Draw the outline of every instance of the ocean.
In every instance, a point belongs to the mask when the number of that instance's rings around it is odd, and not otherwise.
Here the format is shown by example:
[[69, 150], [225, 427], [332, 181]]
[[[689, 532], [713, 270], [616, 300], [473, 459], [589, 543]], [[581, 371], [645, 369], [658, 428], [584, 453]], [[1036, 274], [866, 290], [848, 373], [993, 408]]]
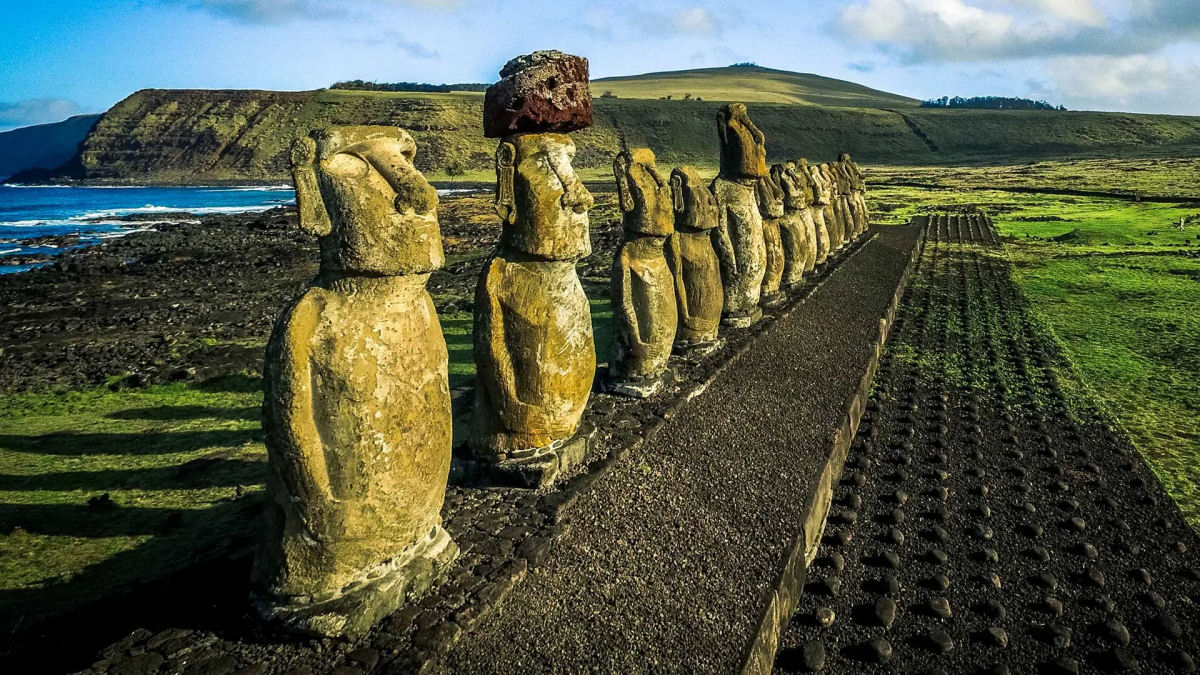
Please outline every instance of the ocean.
[[[93, 187], [0, 185], [0, 274], [19, 272], [49, 263], [41, 262], [18, 264], [17, 257], [38, 254], [55, 255], [65, 250], [90, 245], [150, 228], [156, 223], [192, 220], [175, 214], [186, 212], [195, 216], [263, 211], [279, 206], [294, 204], [294, 191], [291, 185], [243, 187]], [[47, 237], [72, 235], [70, 241], [46, 241]], [[141, 216], [134, 222], [117, 219], [134, 214]]]

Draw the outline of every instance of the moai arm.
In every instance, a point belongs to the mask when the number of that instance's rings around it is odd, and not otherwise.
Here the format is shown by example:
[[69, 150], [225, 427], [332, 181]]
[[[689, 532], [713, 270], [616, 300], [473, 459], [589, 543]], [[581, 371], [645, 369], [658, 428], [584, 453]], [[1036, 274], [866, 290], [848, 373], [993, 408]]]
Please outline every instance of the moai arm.
[[[665, 249], [668, 265], [672, 272], [674, 287], [677, 297], [677, 308], [680, 313], [679, 324], [686, 324], [691, 321], [690, 310], [685, 283], [683, 277], [683, 264], [679, 238], [682, 236], [677, 229], [667, 240]], [[685, 211], [686, 207], [683, 191], [684, 192], [683, 177], [676, 173], [672, 173], [670, 180], [672, 195], [673, 210], [679, 215]]]
[[528, 419], [538, 419], [536, 409], [520, 401], [512, 358], [508, 350], [504, 324], [505, 309], [500, 300], [502, 290], [500, 286], [504, 276], [504, 268], [507, 263], [500, 259], [493, 259], [480, 280], [489, 303], [489, 309], [483, 321], [478, 311], [473, 329], [479, 334], [475, 341], [476, 347], [486, 349], [493, 368], [481, 370], [476, 374], [487, 389], [502, 422], [509, 428], [519, 428]]
[[310, 357], [310, 343], [319, 319], [318, 301], [313, 297], [317, 290], [311, 290], [281, 318], [273, 345], [278, 351], [276, 358], [268, 358], [265, 376], [267, 390], [266, 400], [271, 402], [266, 411], [266, 421], [273, 449], [281, 453], [280, 461], [272, 462], [289, 495], [301, 496], [307, 501], [329, 503], [333, 501], [322, 440], [315, 420]]
[[621, 305], [613, 307], [613, 311], [620, 311], [623, 317], [622, 323], [628, 330], [631, 338], [630, 347], [635, 356], [644, 356], [646, 349], [646, 344], [640, 336], [640, 323], [636, 308], [633, 303], [631, 288], [632, 290], [631, 270], [627, 251], [622, 247], [620, 254], [620, 260], [617, 265], [621, 275], [614, 275], [613, 282], [614, 286], [613, 291], [614, 299], [619, 298]]
[[[614, 303], [613, 312], [619, 311], [623, 318], [622, 324], [629, 329], [632, 345], [637, 354], [639, 345], [645, 347], [639, 333], [640, 325], [635, 307], [632, 302], [630, 268], [627, 252], [628, 241], [621, 246], [618, 252], [619, 258], [614, 264], [620, 274], [614, 274], [612, 292], [614, 301], [619, 300], [619, 306]], [[629, 156], [626, 152], [620, 152], [614, 159], [614, 175], [617, 187], [619, 206], [624, 214], [629, 214], [639, 207], [639, 202], [644, 202], [644, 197], [629, 175], [631, 164]]]
[[[728, 230], [729, 226], [729, 217], [728, 208], [718, 200], [718, 226], [713, 229], [713, 244], [724, 278], [728, 279], [736, 276], [738, 265], [731, 238]], [[714, 194], [716, 191], [716, 185], [714, 181]]]

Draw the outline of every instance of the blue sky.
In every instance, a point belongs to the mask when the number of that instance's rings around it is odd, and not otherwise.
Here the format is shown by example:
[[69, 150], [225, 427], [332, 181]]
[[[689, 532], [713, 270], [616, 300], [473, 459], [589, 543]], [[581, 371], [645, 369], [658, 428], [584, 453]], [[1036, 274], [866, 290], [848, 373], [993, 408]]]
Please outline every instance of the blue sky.
[[765, 66], [836, 77], [919, 98], [947, 95], [1001, 95], [1043, 98], [1070, 108], [1200, 115], [1200, 0], [669, 0], [540, 1], [530, 0], [58, 0], [52, 3], [0, 0], [0, 129], [61, 119], [73, 113], [102, 111], [137, 89], [149, 87], [299, 89], [319, 88], [340, 79], [441, 82], [492, 81], [508, 57], [538, 49], [555, 48], [589, 57], [593, 77], [755, 62]]

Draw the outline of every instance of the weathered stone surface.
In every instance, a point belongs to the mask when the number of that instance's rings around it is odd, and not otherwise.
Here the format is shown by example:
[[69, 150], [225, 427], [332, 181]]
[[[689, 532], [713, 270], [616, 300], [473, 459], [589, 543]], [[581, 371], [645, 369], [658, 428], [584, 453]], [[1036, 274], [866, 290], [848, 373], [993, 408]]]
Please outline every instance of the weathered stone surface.
[[759, 179], [756, 190], [760, 213], [763, 220], [764, 242], [766, 251], [764, 275], [762, 289], [764, 301], [771, 302], [778, 300], [785, 264], [780, 222], [784, 214], [783, 192], [771, 177], [767, 176]]
[[804, 191], [796, 176], [794, 164], [790, 162], [771, 166], [772, 177], [783, 193], [784, 214], [779, 220], [780, 234], [784, 257], [784, 263], [781, 282], [787, 288], [801, 282], [804, 273], [814, 268], [816, 259], [815, 238], [815, 226], [808, 212], [804, 199]]
[[718, 122], [721, 145], [721, 174], [713, 181], [712, 190], [718, 205], [718, 226], [714, 241], [720, 265], [724, 292], [724, 320], [732, 326], [748, 327], [762, 317], [759, 305], [766, 268], [766, 248], [762, 220], [756, 195], [758, 179], [766, 174], [764, 137], [749, 119], [744, 104], [734, 103], [726, 106]]
[[633, 382], [658, 379], [665, 371], [675, 337], [678, 318], [673, 277], [664, 253], [664, 243], [674, 230], [674, 205], [670, 182], [657, 171], [654, 154], [648, 149], [641, 148], [619, 153], [614, 161], [614, 173], [618, 190], [619, 205], [623, 213], [624, 239], [614, 257], [612, 276], [612, 299], [614, 343], [609, 368], [609, 377], [618, 382]]
[[484, 103], [484, 136], [498, 138], [521, 132], [550, 132], [565, 133], [590, 127], [594, 123], [589, 83], [588, 61], [584, 58], [555, 51], [539, 51], [511, 59], [500, 71], [501, 80], [486, 89]]
[[843, 153], [839, 158], [846, 170], [850, 181], [851, 191], [851, 200], [854, 207], [855, 223], [855, 234], [863, 234], [869, 227], [869, 214], [865, 200], [866, 188], [864, 175], [861, 169], [851, 158], [849, 154]]
[[717, 338], [724, 300], [720, 266], [713, 244], [713, 234], [718, 225], [718, 207], [714, 196], [692, 167], [680, 167], [672, 171], [671, 180], [675, 218], [675, 232], [667, 241], [667, 261], [673, 273], [677, 305], [678, 325], [675, 339], [678, 347], [685, 347], [713, 343]]
[[811, 192], [809, 211], [814, 223], [816, 235], [816, 263], [821, 264], [825, 262], [832, 250], [829, 226], [825, 220], [825, 210], [827, 193], [818, 167], [808, 164], [807, 160], [802, 158], [799, 162], [798, 175], [805, 178], [807, 183], [806, 192]]
[[322, 271], [307, 291], [282, 315], [268, 344], [265, 369], [264, 427], [270, 467], [265, 528], [254, 570], [255, 605], [264, 616], [302, 631], [327, 635], [357, 634], [430, 585], [454, 557], [457, 549], [439, 523], [450, 459], [451, 427], [447, 347], [425, 282], [444, 261], [436, 210], [437, 193], [412, 165], [416, 147], [408, 133], [391, 127], [332, 127], [298, 143], [292, 157], [303, 226], [319, 235]]
[[745, 105], [741, 103], [731, 103], [723, 107], [718, 117], [718, 132], [720, 144], [720, 175], [727, 179], [764, 177], [768, 175], [766, 162], [765, 137], [750, 119]]
[[570, 166], [575, 144], [563, 134], [518, 134], [502, 141], [497, 152], [497, 210], [503, 221], [502, 242], [485, 267], [475, 296], [474, 349], [477, 377], [471, 446], [476, 456], [489, 461], [500, 461], [513, 453], [540, 449], [572, 437], [578, 426], [592, 386], [596, 362], [589, 303], [575, 270], [575, 260], [590, 253], [587, 212], [593, 200]]
[[835, 251], [844, 247], [846, 242], [843, 215], [841, 211], [841, 204], [837, 190], [836, 178], [831, 166], [827, 163], [819, 165], [818, 170], [823, 181], [821, 186], [825, 221], [830, 237], [830, 250]]

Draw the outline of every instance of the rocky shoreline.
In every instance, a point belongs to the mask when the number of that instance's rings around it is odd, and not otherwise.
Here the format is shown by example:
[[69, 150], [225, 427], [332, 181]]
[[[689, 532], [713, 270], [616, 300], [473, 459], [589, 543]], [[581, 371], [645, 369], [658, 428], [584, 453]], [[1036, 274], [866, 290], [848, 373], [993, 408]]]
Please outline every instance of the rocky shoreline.
[[[27, 272], [0, 276], [0, 304], [8, 309], [0, 318], [0, 391], [36, 391], [57, 388], [83, 388], [108, 383], [112, 386], [138, 386], [182, 380], [199, 381], [231, 373], [260, 371], [263, 345], [281, 308], [317, 272], [317, 241], [299, 229], [295, 209], [282, 207], [263, 212], [206, 216], [195, 222], [161, 223], [112, 241], [34, 260], [53, 264]], [[439, 211], [448, 265], [434, 274], [428, 287], [440, 314], [469, 310], [480, 266], [500, 233], [488, 193], [468, 192], [444, 197]], [[593, 255], [581, 262], [580, 273], [590, 297], [606, 297], [611, 256], [620, 230], [612, 193], [599, 192], [592, 228]]]

